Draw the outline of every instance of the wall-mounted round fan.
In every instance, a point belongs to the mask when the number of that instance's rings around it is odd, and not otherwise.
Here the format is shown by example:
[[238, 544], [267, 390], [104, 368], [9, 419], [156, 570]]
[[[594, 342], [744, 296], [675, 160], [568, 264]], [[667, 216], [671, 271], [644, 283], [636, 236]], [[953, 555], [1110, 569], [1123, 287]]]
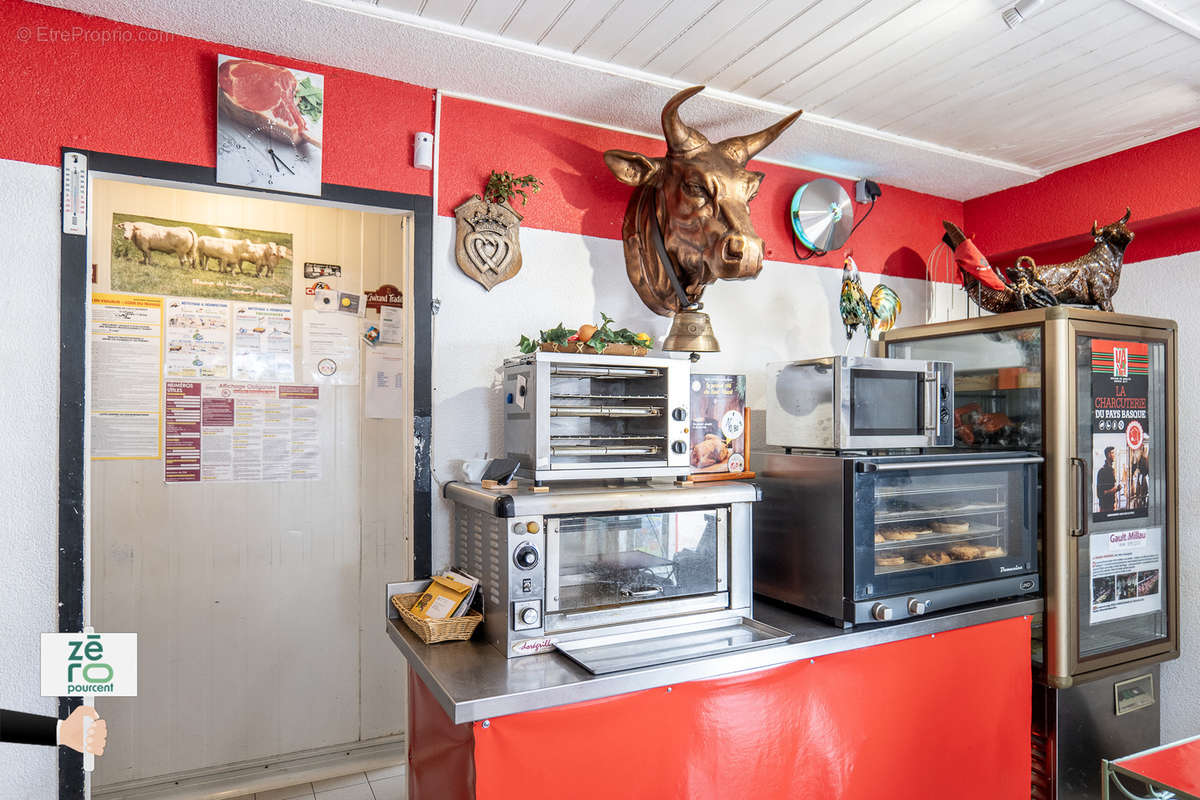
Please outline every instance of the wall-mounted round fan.
[[796, 236], [804, 246], [815, 253], [823, 253], [839, 249], [845, 244], [854, 228], [854, 213], [851, 198], [842, 186], [832, 179], [820, 178], [800, 186], [792, 198], [789, 218]]

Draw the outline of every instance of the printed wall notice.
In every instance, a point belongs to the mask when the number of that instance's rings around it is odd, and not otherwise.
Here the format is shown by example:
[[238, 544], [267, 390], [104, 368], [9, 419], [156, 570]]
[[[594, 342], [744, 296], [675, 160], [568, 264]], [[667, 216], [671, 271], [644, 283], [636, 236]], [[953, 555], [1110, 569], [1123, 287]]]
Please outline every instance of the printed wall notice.
[[320, 476], [319, 430], [320, 426], [319, 387], [282, 384], [167, 381], [164, 390], [166, 438], [165, 482], [318, 480]]
[[91, 340], [91, 455], [93, 459], [154, 459], [160, 457], [160, 379], [162, 368], [162, 345], [163, 299], [158, 297], [94, 293], [92, 297]]
[[1090, 612], [1090, 624], [1096, 624], [1162, 610], [1161, 582], [1163, 535], [1162, 527], [1093, 534], [1089, 536], [1092, 602]]
[[303, 324], [303, 378], [318, 383], [342, 385], [356, 385], [358, 381], [359, 322], [357, 317], [349, 314], [329, 313], [309, 309], [304, 311]]
[[233, 376], [235, 380], [270, 382], [289, 382], [294, 379], [292, 329], [292, 310], [290, 306], [259, 304], [235, 304], [233, 308], [233, 321], [234, 335]]
[[223, 301], [181, 298], [172, 298], [167, 301], [165, 370], [167, 378], [230, 378], [230, 341], [229, 304]]
[[1149, 350], [1147, 343], [1093, 339], [1092, 344], [1092, 391], [1094, 406], [1092, 426], [1092, 463], [1095, 470], [1093, 516], [1094, 521], [1148, 516], [1149, 495], [1150, 443], [1148, 410]]

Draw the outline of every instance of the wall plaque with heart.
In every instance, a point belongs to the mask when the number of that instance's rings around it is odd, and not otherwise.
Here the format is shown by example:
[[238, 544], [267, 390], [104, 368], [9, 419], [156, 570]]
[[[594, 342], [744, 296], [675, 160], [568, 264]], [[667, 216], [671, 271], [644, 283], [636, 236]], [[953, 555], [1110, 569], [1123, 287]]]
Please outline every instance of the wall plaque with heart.
[[465, 274], [482, 285], [489, 291], [496, 285], [513, 277], [520, 271], [522, 264], [519, 240], [519, 223], [523, 218], [506, 203], [488, 203], [478, 195], [474, 195], [455, 210], [457, 224], [456, 247], [456, 262]]

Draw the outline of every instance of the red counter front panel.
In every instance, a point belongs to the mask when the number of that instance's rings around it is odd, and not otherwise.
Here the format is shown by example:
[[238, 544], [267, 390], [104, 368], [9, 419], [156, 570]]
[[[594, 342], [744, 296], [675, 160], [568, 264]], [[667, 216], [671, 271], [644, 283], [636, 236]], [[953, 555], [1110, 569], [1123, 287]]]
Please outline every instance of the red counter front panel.
[[[453, 727], [417, 680], [413, 682], [413, 762], [412, 800], [431, 798], [572, 798], [576, 800], [787, 798], [922, 800], [1013, 800], [1030, 797], [1030, 714], [1029, 619], [1019, 618], [848, 652], [726, 678], [688, 683], [495, 719]], [[462, 759], [464, 748], [474, 748], [469, 767]]]

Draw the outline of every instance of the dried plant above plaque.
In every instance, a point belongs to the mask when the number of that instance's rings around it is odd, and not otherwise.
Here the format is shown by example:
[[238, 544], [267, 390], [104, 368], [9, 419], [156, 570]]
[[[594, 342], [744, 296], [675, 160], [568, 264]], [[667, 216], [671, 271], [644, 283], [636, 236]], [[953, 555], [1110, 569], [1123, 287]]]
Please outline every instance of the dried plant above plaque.
[[500, 173], [493, 171], [487, 182], [483, 196], [474, 195], [455, 210], [457, 228], [456, 243], [456, 261], [462, 271], [489, 291], [496, 285], [513, 277], [520, 271], [522, 264], [519, 237], [519, 225], [523, 217], [511, 207], [513, 197], [520, 196], [524, 205], [527, 199], [526, 189], [536, 193], [541, 187], [540, 180], [531, 175], [517, 177], [508, 172]]

